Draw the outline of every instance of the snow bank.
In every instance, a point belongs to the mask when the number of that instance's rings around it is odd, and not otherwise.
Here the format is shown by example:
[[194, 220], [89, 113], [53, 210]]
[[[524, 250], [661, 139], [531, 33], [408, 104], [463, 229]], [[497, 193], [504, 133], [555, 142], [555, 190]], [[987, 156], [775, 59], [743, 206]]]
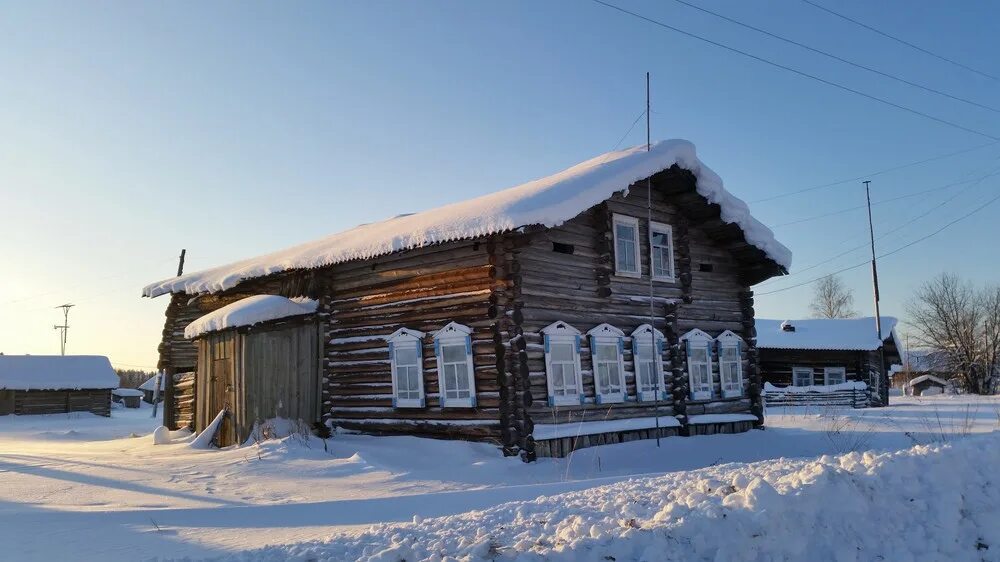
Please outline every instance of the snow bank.
[[233, 556], [242, 560], [357, 560], [361, 561], [498, 560], [550, 561], [601, 560], [633, 561], [652, 560], [756, 561], [761, 560], [887, 560], [910, 562], [921, 560], [996, 560], [995, 550], [1000, 548], [1000, 491], [995, 472], [1000, 463], [1000, 435], [993, 434], [946, 445], [917, 447], [892, 453], [857, 453], [806, 460], [781, 459], [751, 464], [734, 464], [634, 480], [523, 502], [514, 502], [463, 514], [431, 519], [414, 518], [412, 523], [373, 526], [362, 534], [333, 536], [328, 541], [270, 547]]
[[867, 384], [862, 381], [845, 381], [847, 382], [831, 385], [792, 386], [782, 387], [777, 387], [768, 382], [764, 382], [764, 394], [795, 394], [818, 393], [829, 393], [847, 390], [855, 390], [862, 391], [867, 389]]
[[196, 449], [207, 449], [211, 447], [212, 441], [218, 427], [221, 423], [227, 413], [226, 410], [221, 410], [209, 425], [188, 444], [189, 447]]
[[721, 178], [698, 159], [694, 144], [684, 140], [668, 140], [655, 143], [648, 152], [644, 145], [598, 156], [551, 176], [466, 201], [365, 225], [284, 250], [223, 266], [153, 283], [143, 288], [143, 295], [153, 297], [172, 292], [192, 294], [223, 291], [245, 280], [293, 269], [314, 268], [357, 259], [365, 259], [401, 250], [513, 230], [530, 225], [557, 226], [642, 179], [676, 165], [692, 172], [697, 180], [696, 189], [708, 202], [720, 204], [722, 220], [739, 225], [747, 241], [764, 251], [768, 257], [787, 269], [791, 264], [791, 252], [776, 240], [769, 229], [751, 216], [748, 206], [725, 190]]
[[[542, 440], [614, 432], [651, 429], [657, 427], [657, 417], [643, 417], [614, 420], [553, 424], [534, 424], [533, 435], [534, 440]], [[674, 416], [660, 416], [659, 421], [659, 427], [664, 428], [681, 426]]]
[[[883, 344], [875, 335], [875, 317], [864, 317], [848, 319], [827, 319], [779, 320], [759, 318], [755, 320], [758, 348], [779, 349], [835, 350], [876, 350]], [[894, 329], [897, 323], [897, 318], [883, 316], [881, 320], [883, 340], [895, 336]], [[787, 322], [794, 326], [795, 331], [784, 331], [781, 326]], [[897, 349], [903, 348], [897, 342]]]
[[295, 316], [311, 314], [316, 311], [319, 302], [309, 299], [290, 299], [276, 295], [254, 295], [240, 300], [218, 309], [195, 320], [185, 328], [185, 337], [189, 339], [195, 338], [203, 334], [229, 328], [254, 325], [262, 322]]
[[82, 389], [113, 389], [119, 387], [120, 381], [106, 356], [52, 356], [30, 355], [0, 355], [0, 390], [59, 390]]

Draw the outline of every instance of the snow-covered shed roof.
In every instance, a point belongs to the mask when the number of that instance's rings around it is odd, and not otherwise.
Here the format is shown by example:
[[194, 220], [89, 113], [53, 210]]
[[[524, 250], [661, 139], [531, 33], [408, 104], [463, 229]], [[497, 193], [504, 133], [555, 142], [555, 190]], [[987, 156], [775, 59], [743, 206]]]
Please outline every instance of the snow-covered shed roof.
[[303, 298], [293, 300], [279, 295], [255, 295], [237, 301], [209, 313], [195, 320], [185, 328], [185, 338], [192, 339], [207, 333], [235, 327], [249, 326], [268, 321], [284, 318], [311, 314], [315, 312], [318, 305], [317, 301]]
[[358, 259], [365, 259], [433, 244], [488, 235], [534, 225], [557, 226], [630, 186], [634, 182], [671, 168], [674, 164], [689, 171], [696, 177], [696, 191], [709, 202], [721, 206], [721, 220], [739, 225], [747, 242], [763, 251], [768, 258], [787, 270], [791, 264], [791, 251], [774, 238], [772, 231], [751, 216], [748, 206], [725, 190], [721, 178], [698, 159], [694, 144], [676, 139], [655, 143], [648, 152], [645, 145], [600, 155], [553, 175], [469, 200], [361, 226], [280, 251], [214, 268], [152, 283], [143, 289], [143, 295], [151, 297], [178, 292], [190, 294], [211, 293], [227, 290], [246, 280], [290, 270], [315, 268]]
[[[154, 375], [137, 387], [139, 391], [140, 390], [151, 391], [149, 392], [155, 391], [156, 385], [156, 380], [158, 376]], [[164, 392], [166, 385], [166, 376], [160, 376], [160, 390]]]
[[118, 387], [120, 382], [108, 358], [104, 356], [86, 356], [0, 355], [0, 390], [65, 390], [88, 389], [112, 389]]
[[[875, 317], [868, 317], [845, 319], [812, 319], [792, 320], [756, 319], [757, 347], [767, 349], [846, 350], [872, 351], [878, 349], [887, 338], [895, 338], [894, 329], [897, 323], [897, 318], [883, 316], [881, 320], [882, 328], [881, 340], [875, 336]], [[783, 329], [783, 325], [793, 326], [795, 331]]]
[[930, 381], [935, 383], [941, 386], [948, 386], [950, 382], [937, 376], [926, 374], [914, 378], [907, 382], [907, 386], [912, 386], [920, 383], [926, 381]]

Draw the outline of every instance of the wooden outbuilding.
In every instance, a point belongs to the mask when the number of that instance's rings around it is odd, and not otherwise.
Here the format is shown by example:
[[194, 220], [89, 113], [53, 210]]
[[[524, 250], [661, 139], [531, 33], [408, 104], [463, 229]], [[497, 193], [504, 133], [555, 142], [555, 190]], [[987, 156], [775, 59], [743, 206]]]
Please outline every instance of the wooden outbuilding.
[[[153, 404], [155, 400], [162, 401], [163, 399], [166, 386], [166, 376], [162, 376], [154, 375], [137, 387], [142, 393], [142, 399], [149, 404]], [[159, 393], [156, 392], [156, 382], [159, 377], [160, 385]]]
[[953, 391], [953, 386], [950, 381], [944, 379], [930, 374], [925, 374], [913, 378], [907, 383], [905, 391], [907, 395], [914, 396], [925, 396], [938, 394], [942, 394], [948, 391]]
[[762, 376], [766, 385], [767, 401], [769, 405], [839, 405], [857, 407], [886, 406], [889, 399], [890, 371], [901, 363], [900, 348], [895, 334], [896, 318], [882, 316], [882, 338], [877, 337], [874, 317], [847, 319], [811, 319], [785, 320], [757, 319], [756, 328]]
[[198, 357], [194, 386], [195, 404], [194, 429], [201, 432], [222, 409], [229, 412], [218, 431], [217, 442], [222, 446], [242, 443], [253, 437], [254, 426], [275, 418], [284, 418], [309, 425], [320, 418], [320, 339], [315, 313], [315, 302], [296, 302], [278, 295], [257, 295], [240, 300], [203, 317], [188, 326], [185, 336], [197, 343]]
[[89, 412], [105, 417], [110, 416], [111, 391], [119, 386], [119, 379], [106, 356], [58, 356], [0, 355], [0, 415], [14, 414], [19, 415]]
[[[219, 398], [225, 387], [239, 388], [239, 381], [215, 374], [216, 361], [237, 373], [250, 345], [236, 334], [200, 335], [195, 346], [183, 333], [196, 319], [247, 297], [269, 295], [316, 300], [318, 378], [321, 389], [317, 418], [331, 425], [378, 434], [403, 434], [497, 442], [504, 453], [526, 458], [564, 455], [579, 447], [663, 436], [740, 432], [764, 423], [751, 286], [788, 270], [792, 254], [750, 215], [746, 205], [723, 188], [721, 179], [697, 158], [693, 145], [685, 141], [667, 141], [599, 156], [549, 177], [452, 205], [368, 224], [279, 252], [154, 283], [143, 289], [147, 297], [170, 294], [158, 365], [170, 375], [196, 370], [194, 427], [204, 427], [231, 396]], [[269, 345], [254, 352], [277, 368], [289, 361]], [[166, 421], [177, 427], [172, 399], [174, 378], [168, 376]], [[200, 395], [215, 380], [211, 399]]]
[[142, 391], [136, 389], [126, 388], [117, 388], [112, 390], [112, 401], [119, 404], [127, 408], [140, 408], [143, 395]]

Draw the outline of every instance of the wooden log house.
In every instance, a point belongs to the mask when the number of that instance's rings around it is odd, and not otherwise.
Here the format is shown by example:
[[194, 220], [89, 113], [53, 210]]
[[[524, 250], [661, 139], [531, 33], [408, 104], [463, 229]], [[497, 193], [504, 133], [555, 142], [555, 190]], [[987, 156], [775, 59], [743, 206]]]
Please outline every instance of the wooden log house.
[[873, 317], [846, 319], [816, 319], [786, 320], [756, 319], [757, 340], [763, 381], [769, 385], [768, 404], [781, 405], [839, 405], [861, 407], [888, 405], [890, 379], [889, 375], [893, 368], [901, 363], [900, 349], [895, 332], [897, 321], [894, 317], [882, 317], [882, 338], [876, 337], [876, 323]]
[[[792, 256], [698, 158], [691, 143], [674, 140], [603, 155], [546, 178], [461, 203], [367, 225], [277, 253], [152, 284], [143, 290], [148, 297], [171, 294], [160, 352], [160, 367], [170, 374], [204, 370], [200, 349], [184, 336], [185, 328], [204, 314], [253, 295], [314, 298], [321, 339], [318, 372], [323, 422], [376, 434], [402, 434], [492, 441], [510, 456], [563, 456], [576, 448], [658, 436], [740, 432], [763, 422], [751, 285], [787, 271]], [[167, 423], [178, 425], [172, 402], [172, 375], [166, 390]], [[204, 426], [215, 414], [196, 409], [194, 426]], [[203, 391], [204, 383], [195, 383], [195, 395]]]
[[77, 412], [89, 412], [106, 417], [110, 415], [112, 397], [111, 392], [119, 386], [119, 378], [106, 356], [71, 356], [0, 355], [0, 415], [14, 415], [51, 414]]

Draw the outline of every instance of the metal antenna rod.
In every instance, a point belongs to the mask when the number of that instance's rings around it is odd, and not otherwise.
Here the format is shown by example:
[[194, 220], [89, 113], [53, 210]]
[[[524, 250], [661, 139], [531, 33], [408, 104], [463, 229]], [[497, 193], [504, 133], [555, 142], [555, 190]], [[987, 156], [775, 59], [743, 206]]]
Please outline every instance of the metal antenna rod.
[[[651, 370], [657, 381], [655, 389], [654, 406], [654, 411], [656, 435], [656, 446], [660, 447], [659, 401], [662, 390], [662, 375], [659, 371], [656, 356], [657, 351], [655, 337], [655, 326], [654, 319], [655, 315], [654, 304], [653, 275], [653, 261], [652, 250], [649, 254], [649, 275], [648, 279], [650, 315], [649, 319], [651, 344], [650, 350]], [[647, 233], [650, 250], [652, 247], [652, 192], [651, 177], [647, 177]], [[650, 73], [646, 71], [646, 112], [647, 152], [651, 152], [650, 125]]]

